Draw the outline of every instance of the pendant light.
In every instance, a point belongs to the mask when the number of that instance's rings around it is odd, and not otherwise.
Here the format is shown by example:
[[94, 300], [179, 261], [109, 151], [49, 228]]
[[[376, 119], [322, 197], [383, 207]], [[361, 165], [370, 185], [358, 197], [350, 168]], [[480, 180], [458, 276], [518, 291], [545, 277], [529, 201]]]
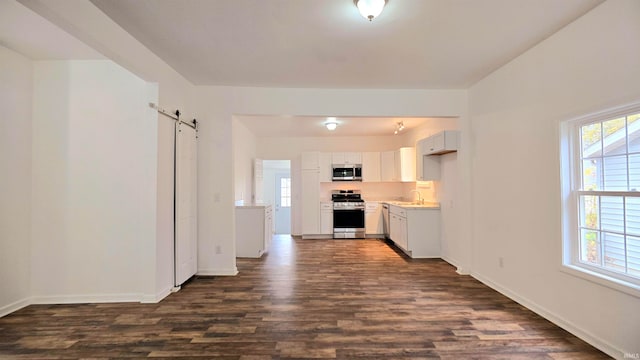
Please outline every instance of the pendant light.
[[375, 17], [379, 16], [387, 2], [387, 0], [354, 0], [354, 3], [362, 16], [370, 21], [372, 21]]

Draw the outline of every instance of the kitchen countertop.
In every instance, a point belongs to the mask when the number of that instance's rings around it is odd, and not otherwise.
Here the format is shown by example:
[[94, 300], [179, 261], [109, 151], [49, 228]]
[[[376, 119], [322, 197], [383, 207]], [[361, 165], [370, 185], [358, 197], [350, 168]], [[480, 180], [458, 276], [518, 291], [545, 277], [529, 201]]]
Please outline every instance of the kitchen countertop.
[[440, 204], [436, 202], [426, 202], [422, 204], [418, 204], [414, 202], [392, 201], [380, 201], [380, 202], [396, 206], [407, 209], [440, 209]]
[[251, 204], [241, 204], [234, 206], [237, 208], [249, 209], [254, 208], [258, 209], [263, 208], [271, 207], [271, 205], [270, 204], [258, 203], [255, 203]]

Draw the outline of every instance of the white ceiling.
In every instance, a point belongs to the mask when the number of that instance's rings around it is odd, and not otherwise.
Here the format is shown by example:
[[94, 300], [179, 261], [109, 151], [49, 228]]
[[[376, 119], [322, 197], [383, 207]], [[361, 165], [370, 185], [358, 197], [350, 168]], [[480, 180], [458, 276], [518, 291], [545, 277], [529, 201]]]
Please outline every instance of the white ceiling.
[[[379, 88], [420, 89], [466, 88], [593, 8], [604, 0], [389, 0], [381, 16], [370, 22], [362, 18], [351, 0], [91, 0], [97, 7], [194, 84], [316, 88]], [[0, 0], [0, 44], [35, 60], [58, 59], [104, 59], [102, 55], [16, 1]], [[237, 116], [256, 136], [392, 136], [396, 121], [403, 120], [407, 131], [427, 122], [444, 120], [421, 118], [338, 118], [338, 130], [329, 133], [323, 125], [325, 117]]]
[[101, 59], [105, 57], [82, 42], [67, 33], [16, 1], [0, 0], [0, 45], [11, 49], [33, 60], [56, 60], [79, 59]]
[[402, 122], [405, 126], [401, 133], [407, 133], [428, 122], [446, 122], [455, 125], [455, 119], [439, 118], [404, 118], [382, 117], [337, 117], [338, 127], [333, 131], [328, 131], [324, 125], [328, 117], [296, 116], [233, 116], [242, 123], [255, 135], [259, 137], [313, 137], [336, 136], [392, 136], [398, 122]]
[[382, 14], [371, 23], [360, 16], [352, 0], [186, 0], [180, 1], [158, 0], [90, 0], [121, 26], [193, 83], [199, 85], [221, 85], [319, 88], [422, 88], [435, 89], [468, 87], [596, 6], [604, 0], [389, 0]]

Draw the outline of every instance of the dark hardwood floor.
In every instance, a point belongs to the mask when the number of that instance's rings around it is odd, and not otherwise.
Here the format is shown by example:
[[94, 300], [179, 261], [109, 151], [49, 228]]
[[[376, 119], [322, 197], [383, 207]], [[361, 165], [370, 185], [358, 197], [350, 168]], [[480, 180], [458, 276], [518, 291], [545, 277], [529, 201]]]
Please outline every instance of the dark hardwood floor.
[[381, 240], [295, 240], [287, 236], [275, 238], [271, 251], [261, 259], [238, 259], [239, 275], [233, 277], [196, 277], [176, 293], [157, 304], [116, 303], [112, 304], [32, 305], [0, 319], [0, 359], [153, 358], [213, 358], [250, 360], [304, 358], [383, 359], [600, 359], [608, 357], [589, 345], [470, 277], [456, 274], [453, 267], [441, 260], [410, 260]]

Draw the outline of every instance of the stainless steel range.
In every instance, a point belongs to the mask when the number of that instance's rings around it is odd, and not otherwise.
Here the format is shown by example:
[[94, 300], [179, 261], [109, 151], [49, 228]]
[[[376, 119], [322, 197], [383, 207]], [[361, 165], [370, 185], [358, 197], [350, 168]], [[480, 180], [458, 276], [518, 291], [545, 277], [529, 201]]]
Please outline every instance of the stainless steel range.
[[360, 190], [332, 190], [333, 212], [333, 238], [365, 238], [365, 202], [361, 197]]

